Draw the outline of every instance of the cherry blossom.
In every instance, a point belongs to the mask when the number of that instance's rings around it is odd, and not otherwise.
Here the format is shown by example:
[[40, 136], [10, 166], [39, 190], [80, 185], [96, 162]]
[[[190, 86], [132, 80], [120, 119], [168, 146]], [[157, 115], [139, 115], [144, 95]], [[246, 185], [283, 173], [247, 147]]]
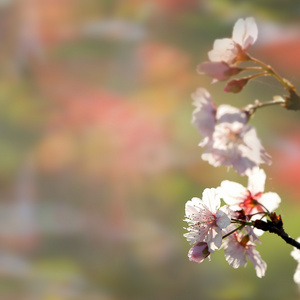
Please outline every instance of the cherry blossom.
[[[266, 180], [266, 173], [262, 170], [257, 167], [252, 170], [248, 172], [248, 184], [247, 188], [238, 183], [226, 180], [221, 182], [220, 188], [218, 190], [221, 198], [229, 205], [232, 210], [239, 210], [243, 209], [246, 215], [254, 214], [259, 212], [272, 211], [276, 209], [281, 201], [280, 197], [277, 193], [271, 192], [264, 193], [265, 182]], [[256, 215], [251, 219], [261, 218], [261, 215]]]
[[198, 130], [199, 134], [203, 136], [210, 137], [213, 133], [216, 122], [215, 117], [216, 119], [216, 106], [207, 90], [203, 88], [198, 88], [195, 93], [192, 94], [193, 104], [196, 107], [192, 115], [192, 123]]
[[246, 51], [253, 45], [257, 38], [258, 32], [257, 26], [255, 22], [254, 18], [250, 17], [245, 19], [239, 19], [235, 24], [233, 29], [232, 38], [227, 38], [219, 39], [215, 40], [212, 50], [208, 52], [208, 56], [211, 62], [205, 62], [201, 64], [197, 67], [197, 71], [201, 74], [205, 74], [213, 78], [213, 83], [219, 81], [226, 80], [242, 71], [243, 69], [237, 67], [238, 63], [249, 59]]
[[241, 68], [233, 67], [230, 66], [226, 63], [222, 61], [220, 62], [204, 62], [197, 66], [197, 72], [200, 74], [204, 74], [209, 76], [213, 78], [212, 84], [218, 81], [222, 81], [227, 80], [232, 76], [237, 74], [241, 72], [242, 70]]
[[[292, 249], [291, 255], [298, 263], [298, 265], [294, 274], [294, 275], [293, 279], [294, 277], [295, 284], [296, 282], [299, 286], [300, 288], [300, 250], [294, 247], [293, 251]], [[300, 237], [298, 237], [297, 242], [299, 242], [300, 244]]]
[[236, 64], [241, 61], [248, 60], [246, 52], [255, 42], [257, 38], [258, 32], [257, 26], [255, 22], [254, 18], [250, 17], [245, 19], [239, 19], [235, 24], [233, 29], [232, 38], [217, 39], [214, 43], [213, 48], [208, 54], [210, 61], [215, 62], [224, 62], [231, 66]]
[[[265, 262], [262, 259], [259, 253], [255, 248], [256, 245], [250, 241], [249, 235], [245, 235], [241, 232], [234, 232], [224, 239], [224, 244], [223, 242], [225, 258], [228, 263], [234, 268], [236, 268], [247, 265], [247, 257], [253, 263], [256, 273], [259, 278], [264, 277], [267, 266]], [[228, 230], [233, 229], [229, 225]]]
[[[184, 220], [190, 225], [187, 229], [189, 232], [184, 235], [188, 241], [192, 244], [202, 242], [206, 242], [211, 253], [220, 248], [222, 244], [222, 229], [226, 228], [231, 222], [230, 216], [230, 212], [227, 206], [220, 207], [221, 202], [216, 189], [211, 188], [211, 189], [206, 188], [203, 192], [202, 197], [202, 201], [200, 198], [194, 197], [186, 203], [185, 208], [186, 219]], [[194, 252], [196, 249], [190, 251]]]
[[261, 144], [257, 136], [255, 128], [247, 124], [248, 116], [244, 111], [229, 105], [221, 105], [217, 108], [208, 91], [203, 88], [199, 88], [192, 96], [193, 100], [193, 105], [196, 106], [192, 116], [192, 124], [197, 128], [199, 133], [205, 137], [198, 145], [206, 148], [202, 155], [202, 159], [209, 162], [213, 166], [217, 167], [222, 165], [231, 166], [239, 173], [243, 175], [262, 163], [271, 164], [271, 159]]

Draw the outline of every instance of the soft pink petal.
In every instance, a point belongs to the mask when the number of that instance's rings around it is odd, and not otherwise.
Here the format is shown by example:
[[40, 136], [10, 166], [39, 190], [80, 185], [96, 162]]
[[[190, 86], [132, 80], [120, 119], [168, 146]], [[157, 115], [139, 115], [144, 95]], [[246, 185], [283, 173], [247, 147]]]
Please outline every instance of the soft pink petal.
[[211, 136], [213, 132], [216, 121], [215, 122], [216, 107], [209, 93], [206, 89], [202, 88], [198, 88], [195, 93], [192, 94], [193, 104], [196, 107], [192, 115], [192, 124], [197, 128], [200, 135], [205, 136]]
[[231, 212], [228, 206], [224, 206], [220, 208], [216, 214], [216, 223], [219, 228], [223, 229], [230, 225], [231, 223], [231, 218], [230, 216]]
[[220, 228], [216, 227], [213, 228], [212, 227], [209, 233], [204, 240], [206, 242], [207, 242], [209, 249], [209, 251], [214, 251], [220, 248], [222, 244], [222, 231]]
[[210, 76], [214, 78], [213, 83], [217, 81], [221, 81], [229, 79], [232, 76], [238, 74], [241, 70], [240, 68], [230, 67], [229, 65], [222, 61], [223, 62], [204, 62], [197, 66], [197, 69], [198, 73], [203, 74]]
[[217, 110], [216, 117], [218, 123], [231, 123], [238, 122], [242, 124], [246, 124], [248, 120], [248, 118], [245, 112], [242, 111], [242, 110], [232, 106], [224, 104], [225, 105], [220, 105]]
[[266, 176], [265, 171], [257, 167], [255, 167], [247, 173], [248, 177], [248, 189], [251, 193], [253, 195], [258, 194], [256, 193], [262, 192], [264, 191]]
[[[251, 126], [247, 125], [243, 127], [243, 132], [241, 132], [241, 134], [243, 141], [244, 142], [239, 145], [239, 150], [241, 151], [242, 155], [242, 156], [247, 158], [255, 164], [253, 167], [263, 163], [270, 165], [272, 163], [270, 155], [268, 154], [261, 144], [261, 143], [257, 136], [256, 129]], [[249, 172], [249, 170], [246, 171]]]
[[[258, 239], [259, 238], [257, 237], [261, 235], [257, 235], [255, 231], [253, 230], [257, 228], [252, 228], [252, 226], [245, 226], [245, 229], [246, 231], [249, 236], [251, 242], [257, 242], [255, 243], [261, 244], [261, 241]], [[265, 231], [260, 230], [261, 231], [262, 231], [263, 234], [264, 232]]]
[[225, 39], [219, 39], [215, 40], [212, 50], [208, 52], [208, 56], [211, 62], [220, 62], [222, 61], [230, 65], [234, 62], [235, 59], [238, 52], [238, 50], [235, 44], [232, 39], [228, 38], [223, 38]]
[[243, 50], [247, 50], [251, 45], [253, 45], [257, 38], [258, 34], [258, 29], [256, 24], [254, 18], [250, 17], [243, 20], [244, 19], [239, 19], [235, 24], [233, 29], [232, 40], [241, 46]]
[[238, 121], [234, 121], [239, 115], [233, 114], [225, 114], [226, 121], [230, 119], [234, 122], [231, 123], [227, 122], [220, 122], [216, 125], [211, 139], [208, 143], [204, 152], [203, 151], [202, 159], [207, 161], [214, 166], [221, 166], [219, 165], [232, 166], [239, 174], [244, 175], [245, 174], [255, 167], [262, 163], [271, 163], [271, 159], [262, 146], [254, 128], [248, 125], [245, 125]]
[[228, 263], [234, 268], [237, 268], [243, 266], [247, 264], [247, 261], [244, 252], [244, 248], [240, 245], [239, 244], [234, 242], [234, 241], [229, 240], [227, 245], [224, 250], [225, 258]]
[[250, 246], [246, 251], [247, 255], [249, 259], [253, 264], [256, 272], [256, 275], [260, 278], [264, 276], [266, 271], [267, 265], [262, 259], [258, 251], [252, 246]]

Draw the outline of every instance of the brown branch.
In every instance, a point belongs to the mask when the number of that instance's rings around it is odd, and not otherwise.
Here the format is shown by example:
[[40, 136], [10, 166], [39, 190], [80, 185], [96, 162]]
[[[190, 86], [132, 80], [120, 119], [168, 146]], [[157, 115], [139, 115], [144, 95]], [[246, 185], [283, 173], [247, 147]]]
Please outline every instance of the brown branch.
[[268, 220], [266, 222], [262, 220], [255, 220], [254, 223], [254, 227], [255, 227], [264, 231], [267, 231], [271, 233], [274, 233], [281, 237], [287, 243], [297, 248], [298, 249], [300, 249], [300, 243], [298, 242], [294, 239], [289, 236], [285, 231], [283, 227], [283, 223], [280, 214], [278, 217], [275, 212], [268, 215], [272, 221]]

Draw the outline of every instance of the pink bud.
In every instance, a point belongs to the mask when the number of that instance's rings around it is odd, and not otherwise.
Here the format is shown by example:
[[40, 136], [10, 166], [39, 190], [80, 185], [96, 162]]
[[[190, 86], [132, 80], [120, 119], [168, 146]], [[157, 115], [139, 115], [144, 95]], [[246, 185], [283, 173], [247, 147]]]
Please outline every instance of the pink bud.
[[188, 253], [189, 260], [197, 263], [201, 263], [206, 257], [210, 255], [210, 252], [209, 252], [207, 243], [203, 242], [200, 242], [192, 246]]
[[240, 79], [234, 79], [227, 83], [227, 84], [224, 89], [225, 92], [229, 92], [236, 93], [240, 92], [248, 82], [250, 78], [242, 78]]

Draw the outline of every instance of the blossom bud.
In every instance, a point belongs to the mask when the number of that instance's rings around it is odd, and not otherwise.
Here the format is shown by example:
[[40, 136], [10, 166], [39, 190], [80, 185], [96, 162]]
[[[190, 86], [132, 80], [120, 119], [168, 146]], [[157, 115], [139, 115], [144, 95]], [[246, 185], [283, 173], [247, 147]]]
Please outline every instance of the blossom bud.
[[296, 92], [295, 88], [289, 88], [289, 96], [285, 98], [286, 104], [285, 102], [285, 106], [287, 109], [294, 110], [300, 110], [300, 97]]
[[250, 78], [243, 78], [239, 79], [234, 79], [227, 83], [227, 84], [224, 89], [225, 92], [229, 92], [236, 93], [240, 92], [243, 88], [248, 82]]
[[210, 255], [210, 252], [209, 252], [207, 243], [203, 242], [198, 242], [198, 243], [192, 246], [188, 253], [189, 260], [197, 263], [201, 263], [206, 257]]

